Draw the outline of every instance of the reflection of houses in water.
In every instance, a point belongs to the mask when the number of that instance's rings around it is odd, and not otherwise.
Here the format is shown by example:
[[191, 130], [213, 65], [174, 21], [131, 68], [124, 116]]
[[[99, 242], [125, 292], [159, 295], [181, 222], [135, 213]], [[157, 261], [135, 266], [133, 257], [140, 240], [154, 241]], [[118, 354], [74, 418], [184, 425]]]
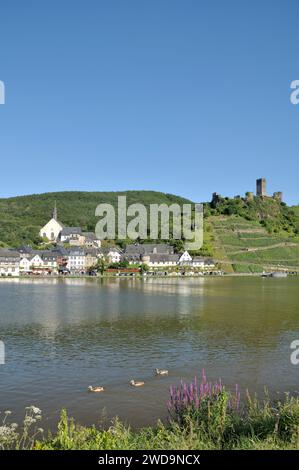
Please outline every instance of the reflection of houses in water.
[[205, 278], [198, 278], [194, 279], [186, 278], [173, 279], [165, 278], [152, 278], [148, 277], [141, 283], [136, 287], [141, 289], [145, 292], [158, 292], [164, 294], [177, 294], [181, 295], [186, 296], [193, 294], [199, 295], [203, 295], [204, 291]]

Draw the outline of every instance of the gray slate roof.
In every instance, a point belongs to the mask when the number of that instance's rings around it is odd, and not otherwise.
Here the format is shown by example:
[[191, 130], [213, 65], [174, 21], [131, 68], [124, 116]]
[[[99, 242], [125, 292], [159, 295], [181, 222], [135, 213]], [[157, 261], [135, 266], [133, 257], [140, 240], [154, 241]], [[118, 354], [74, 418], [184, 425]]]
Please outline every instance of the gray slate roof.
[[99, 250], [95, 248], [85, 248], [85, 254], [88, 255], [92, 256], [97, 257], [98, 253], [99, 255]]
[[83, 234], [82, 233], [82, 231], [80, 227], [64, 227], [62, 231], [61, 232], [61, 236], [70, 236], [74, 234], [79, 235]]
[[28, 245], [25, 245], [18, 248], [18, 252], [22, 254], [29, 254], [33, 252], [33, 248], [32, 247]]
[[121, 253], [122, 251], [119, 247], [115, 246], [111, 246], [109, 247], [104, 247], [100, 250], [105, 254], [108, 254], [110, 252], [116, 252]]
[[48, 252], [50, 253], [44, 254], [42, 255], [42, 259], [46, 261], [56, 261], [58, 256], [59, 256], [58, 254], [53, 252]]
[[76, 248], [68, 250], [68, 255], [71, 256], [85, 256], [85, 251], [83, 249], [79, 248]]
[[168, 254], [170, 255], [164, 254], [151, 254], [149, 255], [150, 259], [150, 262], [154, 263], [155, 262], [160, 262], [158, 263], [165, 262], [175, 262], [177, 263], [179, 261], [180, 255], [174, 254]]
[[0, 249], [0, 258], [7, 258], [13, 259], [11, 258], [20, 259], [20, 255], [18, 251], [14, 250], [4, 249]]
[[92, 240], [97, 240], [95, 233], [91, 232], [83, 232], [83, 234], [87, 239]]
[[127, 245], [125, 250], [125, 254], [137, 254], [141, 255], [146, 254], [144, 255], [155, 254], [174, 254], [174, 249], [171, 245], [165, 244], [148, 244], [144, 243], [146, 244], [133, 244]]
[[65, 246], [57, 246], [53, 251], [59, 255], [57, 256], [67, 256], [68, 254], [68, 252], [66, 248], [63, 247]]

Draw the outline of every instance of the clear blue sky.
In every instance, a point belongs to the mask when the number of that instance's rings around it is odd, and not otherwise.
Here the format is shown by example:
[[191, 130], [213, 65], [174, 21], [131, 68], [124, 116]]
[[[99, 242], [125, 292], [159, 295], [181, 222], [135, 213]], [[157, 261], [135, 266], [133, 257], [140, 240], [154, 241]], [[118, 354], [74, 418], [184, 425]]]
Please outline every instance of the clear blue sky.
[[299, 107], [290, 104], [290, 82], [299, 78], [299, 2], [295, 0], [225, 0], [211, 1], [189, 0], [103, 0], [73, 1], [2, 0], [0, 6], [0, 79], [6, 83], [6, 104], [0, 108], [1, 197], [64, 190], [99, 190], [151, 189], [179, 194], [197, 201], [209, 200], [213, 190], [228, 195], [242, 194], [247, 190], [254, 190], [256, 177], [267, 177], [269, 191], [282, 190], [288, 203], [298, 203]]

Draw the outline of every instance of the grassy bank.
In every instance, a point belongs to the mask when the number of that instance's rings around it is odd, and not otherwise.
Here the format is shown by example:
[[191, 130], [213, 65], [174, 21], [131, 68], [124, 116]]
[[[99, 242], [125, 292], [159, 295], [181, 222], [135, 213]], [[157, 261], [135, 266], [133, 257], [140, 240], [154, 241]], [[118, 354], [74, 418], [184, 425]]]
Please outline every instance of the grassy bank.
[[220, 381], [213, 384], [206, 381], [204, 374], [201, 383], [197, 384], [196, 380], [189, 384], [183, 383], [171, 389], [168, 405], [169, 419], [167, 424], [158, 421], [156, 426], [134, 430], [123, 424], [116, 418], [107, 430], [95, 426], [85, 427], [75, 423], [73, 419], [69, 419], [65, 410], [63, 410], [55, 433], [45, 433], [38, 426], [41, 419], [41, 410], [33, 406], [26, 409], [23, 425], [18, 429], [17, 425], [8, 423], [10, 412], [6, 412], [0, 431], [0, 448], [7, 449], [59, 450], [85, 449], [96, 450], [152, 449], [156, 450], [223, 449], [299, 449], [299, 398], [286, 395], [283, 401], [272, 402], [266, 393], [264, 400], [260, 401], [247, 395], [242, 402], [237, 385], [233, 393], [226, 390]]

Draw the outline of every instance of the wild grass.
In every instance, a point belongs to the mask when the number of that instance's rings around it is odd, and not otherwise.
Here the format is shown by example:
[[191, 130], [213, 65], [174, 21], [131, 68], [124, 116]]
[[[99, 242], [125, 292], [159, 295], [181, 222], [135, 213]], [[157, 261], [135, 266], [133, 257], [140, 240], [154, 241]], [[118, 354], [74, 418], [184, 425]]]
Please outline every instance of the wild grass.
[[[108, 429], [99, 428], [95, 426], [87, 427], [81, 426], [67, 416], [66, 410], [62, 410], [60, 420], [55, 433], [43, 436], [35, 433], [42, 432], [32, 427], [36, 421], [29, 420], [27, 425], [18, 432], [17, 427], [4, 423], [5, 431], [0, 429], [0, 441], [1, 449], [68, 450], [82, 449], [89, 450], [204, 450], [215, 449], [279, 449], [290, 450], [299, 448], [299, 399], [286, 394], [284, 400], [272, 402], [266, 392], [262, 401], [247, 394], [242, 401], [237, 385], [233, 392], [228, 391], [219, 380], [214, 383], [208, 382], [204, 374], [199, 384], [196, 379], [189, 384], [182, 382], [176, 387], [172, 387], [168, 404], [169, 418], [167, 423], [158, 422], [156, 426], [135, 430], [123, 424], [115, 417]], [[12, 429], [11, 436], [8, 428]], [[35, 420], [35, 413], [31, 418]]]

